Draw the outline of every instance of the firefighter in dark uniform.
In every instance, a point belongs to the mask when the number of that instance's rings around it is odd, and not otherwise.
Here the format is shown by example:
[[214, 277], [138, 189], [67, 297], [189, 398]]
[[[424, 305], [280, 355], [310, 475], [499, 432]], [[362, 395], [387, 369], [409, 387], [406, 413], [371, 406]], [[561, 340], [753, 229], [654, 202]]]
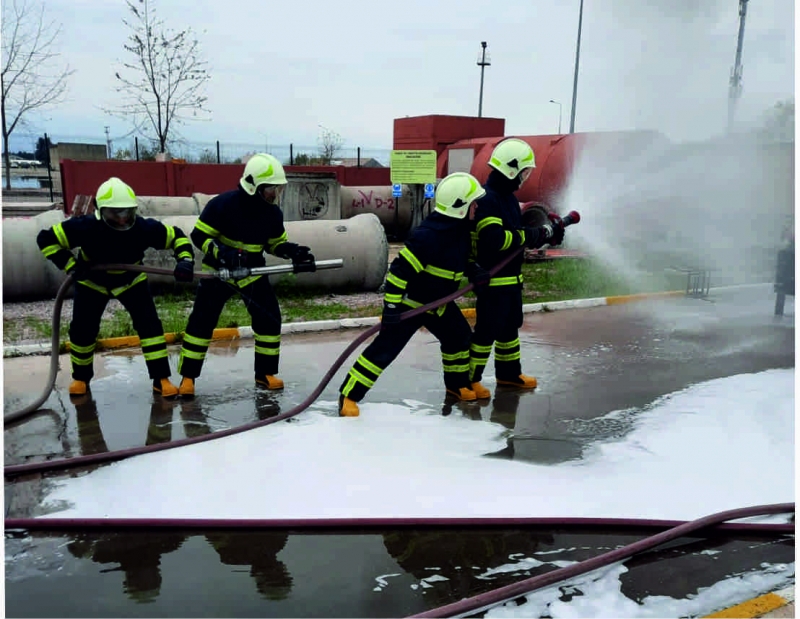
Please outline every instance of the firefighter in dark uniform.
[[476, 178], [466, 173], [453, 173], [440, 182], [435, 193], [435, 209], [411, 234], [397, 257], [392, 261], [386, 279], [381, 331], [357, 360], [340, 386], [339, 411], [341, 416], [353, 417], [359, 415], [359, 403], [381, 374], [399, 354], [417, 330], [425, 326], [440, 342], [446, 391], [463, 401], [476, 400], [475, 394], [470, 388], [469, 365], [469, 345], [471, 330], [459, 307], [453, 301], [422, 314], [400, 321], [401, 313], [439, 299], [457, 290], [464, 274], [477, 285], [488, 282], [488, 273], [477, 264], [469, 261], [471, 243], [469, 223], [466, 216], [472, 202], [485, 193]]
[[[475, 258], [483, 267], [490, 270], [510, 254], [522, 247], [538, 248], [546, 244], [557, 246], [563, 241], [564, 231], [563, 222], [554, 214], [549, 214], [550, 224], [533, 228], [523, 226], [519, 201], [514, 194], [526, 180], [535, 166], [534, 152], [524, 140], [509, 138], [499, 143], [493, 151], [488, 164], [492, 169], [485, 185], [486, 195], [478, 200], [473, 223], [473, 234]], [[471, 387], [479, 400], [489, 398], [491, 393], [480, 381], [494, 345], [496, 384], [532, 389], [538, 385], [536, 379], [521, 372], [519, 330], [523, 323], [522, 304], [523, 275], [520, 271], [525, 257], [521, 253], [493, 275], [488, 286], [476, 291], [476, 322], [470, 348]]]
[[[316, 268], [310, 248], [288, 241], [280, 205], [280, 197], [287, 182], [283, 167], [273, 155], [257, 153], [247, 161], [238, 188], [215, 196], [208, 202], [191, 233], [192, 242], [204, 253], [203, 270], [250, 268], [266, 266], [264, 252], [292, 260], [295, 272], [313, 272]], [[213, 333], [225, 304], [235, 293], [240, 293], [251, 316], [255, 347], [255, 382], [271, 390], [282, 389], [285, 384], [278, 376], [282, 317], [277, 298], [267, 276], [255, 275], [236, 280], [204, 279], [200, 282], [184, 337], [178, 368], [182, 378], [178, 392], [183, 396], [194, 396], [195, 380], [200, 374]]]
[[[112, 177], [99, 186], [96, 196], [95, 214], [71, 218], [39, 233], [37, 243], [44, 256], [76, 279], [72, 320], [69, 328], [70, 352], [73, 380], [69, 387], [70, 396], [85, 396], [93, 374], [93, 358], [102, 315], [110, 299], [115, 297], [130, 314], [134, 328], [139, 336], [149, 375], [153, 382], [153, 391], [165, 397], [176, 396], [179, 390], [169, 381], [170, 371], [167, 348], [162, 323], [157, 313], [145, 273], [117, 270], [89, 270], [95, 264], [120, 264], [141, 265], [146, 249], [172, 249], [177, 262], [174, 273], [177, 281], [192, 282], [194, 275], [194, 258], [191, 243], [180, 228], [167, 225], [151, 218], [137, 217], [137, 200], [132, 188], [118, 178]], [[80, 247], [77, 259], [71, 250]]]

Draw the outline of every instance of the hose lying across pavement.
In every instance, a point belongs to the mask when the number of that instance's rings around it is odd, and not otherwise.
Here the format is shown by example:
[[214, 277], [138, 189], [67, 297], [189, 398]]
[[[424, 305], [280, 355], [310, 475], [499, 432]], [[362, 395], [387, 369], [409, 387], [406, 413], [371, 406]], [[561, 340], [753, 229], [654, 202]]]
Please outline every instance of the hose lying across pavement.
[[252, 529], [333, 529], [337, 528], [356, 529], [430, 527], [557, 527], [640, 528], [661, 529], [661, 532], [589, 559], [417, 614], [411, 617], [450, 617], [476, 613], [509, 600], [623, 560], [671, 541], [704, 530], [715, 532], [773, 533], [781, 535], [794, 534], [794, 523], [725, 523], [728, 521], [767, 515], [795, 513], [795, 503], [783, 503], [728, 510], [690, 521], [596, 518], [416, 518], [296, 519], [276, 519], [272, 520], [232, 519], [86, 518], [34, 518], [4, 519], [6, 532], [14, 529], [55, 531], [72, 530], [116, 531], [123, 529], [167, 530]]
[[[221, 438], [275, 423], [297, 415], [310, 406], [319, 396], [344, 362], [357, 347], [380, 330], [380, 323], [369, 328], [353, 340], [330, 367], [318, 385], [306, 399], [291, 409], [274, 417], [215, 432], [205, 435], [156, 444], [56, 460], [4, 466], [4, 476], [10, 478], [26, 474], [65, 469], [92, 464], [115, 461], [146, 453], [176, 448], [187, 445]], [[50, 376], [45, 391], [36, 402], [20, 411], [4, 416], [4, 424], [20, 419], [33, 413], [48, 397], [54, 386], [58, 364], [58, 352], [61, 303], [71, 280], [69, 276], [60, 289], [56, 301], [53, 319], [53, 345]], [[400, 316], [401, 321], [436, 308], [460, 297], [473, 289], [472, 283], [442, 298], [417, 308], [404, 312]], [[102, 268], [109, 268], [172, 275], [171, 270], [135, 265], [102, 265]], [[524, 250], [524, 245], [489, 270], [490, 275], [494, 275]], [[199, 277], [216, 277], [209, 273], [194, 273]]]

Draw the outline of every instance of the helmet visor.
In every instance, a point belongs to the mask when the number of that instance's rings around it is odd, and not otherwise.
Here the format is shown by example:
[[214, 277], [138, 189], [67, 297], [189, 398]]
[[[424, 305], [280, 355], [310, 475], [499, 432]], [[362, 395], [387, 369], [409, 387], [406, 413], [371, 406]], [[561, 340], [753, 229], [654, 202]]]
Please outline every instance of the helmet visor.
[[264, 184], [259, 186], [257, 190], [259, 194], [267, 203], [274, 204], [280, 204], [281, 199], [285, 186], [286, 185], [268, 185]]
[[128, 230], [134, 225], [136, 217], [136, 207], [122, 208], [110, 208], [106, 207], [101, 209], [101, 216], [104, 222], [110, 227], [115, 230], [122, 231]]
[[520, 181], [520, 186], [525, 183], [530, 176], [532, 172], [533, 168], [529, 167], [522, 170], [519, 175]]

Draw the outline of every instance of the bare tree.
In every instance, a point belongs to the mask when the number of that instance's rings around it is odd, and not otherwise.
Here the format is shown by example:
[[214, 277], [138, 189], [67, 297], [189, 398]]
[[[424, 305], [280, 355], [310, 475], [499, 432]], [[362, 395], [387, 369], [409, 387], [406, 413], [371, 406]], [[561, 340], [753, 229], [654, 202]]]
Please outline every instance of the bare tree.
[[25, 0], [14, 0], [10, 3], [6, 0], [2, 8], [2, 69], [0, 76], [2, 129], [5, 175], [5, 188], [10, 189], [9, 137], [18, 126], [25, 124], [24, 118], [27, 113], [57, 103], [66, 92], [67, 78], [73, 73], [68, 66], [60, 69], [57, 60], [59, 54], [52, 50], [60, 32], [60, 27], [51, 22], [45, 23], [43, 5], [37, 9]]
[[200, 120], [197, 113], [209, 111], [203, 108], [208, 98], [202, 94], [203, 86], [210, 77], [206, 69], [207, 63], [200, 59], [198, 42], [190, 28], [177, 32], [165, 28], [162, 20], [158, 19], [149, 0], [125, 0], [133, 18], [122, 22], [133, 31], [123, 48], [135, 56], [135, 60], [122, 63], [122, 70], [115, 73], [118, 83], [116, 90], [132, 100], [118, 108], [105, 111], [133, 122], [136, 129], [144, 131], [158, 144], [160, 152], [165, 152], [171, 134], [176, 126], [190, 119]]
[[344, 144], [344, 139], [337, 133], [320, 125], [321, 131], [319, 139], [319, 152], [323, 165], [330, 165], [332, 159], [334, 159]]

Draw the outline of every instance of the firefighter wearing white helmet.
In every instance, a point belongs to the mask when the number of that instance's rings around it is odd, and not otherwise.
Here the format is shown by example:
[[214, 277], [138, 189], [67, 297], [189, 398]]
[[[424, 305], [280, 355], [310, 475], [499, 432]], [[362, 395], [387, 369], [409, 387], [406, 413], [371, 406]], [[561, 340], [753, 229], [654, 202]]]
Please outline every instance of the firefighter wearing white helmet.
[[282, 191], [287, 182], [283, 166], [274, 156], [267, 154], [254, 154], [247, 162], [240, 181], [240, 186], [250, 197], [258, 193], [267, 203], [279, 204]]
[[502, 141], [494, 149], [489, 160], [488, 165], [498, 171], [510, 180], [519, 179], [519, 186], [527, 179], [535, 165], [535, 155], [529, 144], [521, 139], [511, 138]]
[[356, 361], [340, 386], [339, 412], [342, 417], [359, 416], [358, 402], [362, 400], [378, 378], [399, 354], [417, 330], [424, 326], [439, 340], [442, 356], [443, 380], [448, 397], [467, 401], [477, 399], [470, 387], [469, 360], [470, 327], [459, 308], [453, 301], [413, 317], [400, 319], [402, 313], [442, 298], [457, 290], [465, 274], [476, 286], [488, 283], [489, 273], [470, 260], [471, 236], [467, 215], [471, 205], [485, 193], [477, 179], [467, 173], [454, 173], [441, 180], [435, 192], [435, 205], [430, 215], [411, 232], [404, 246], [390, 265], [386, 278], [381, 331]]
[[537, 227], [525, 227], [522, 221], [520, 203], [514, 194], [529, 177], [535, 167], [535, 155], [530, 145], [522, 139], [508, 138], [496, 145], [488, 161], [491, 170], [484, 186], [487, 194], [476, 202], [473, 235], [476, 260], [490, 270], [512, 254], [518, 254], [492, 276], [490, 285], [476, 291], [476, 323], [470, 346], [471, 386], [478, 399], [489, 399], [491, 392], [480, 383], [493, 348], [496, 381], [498, 385], [508, 385], [531, 390], [537, 386], [537, 379], [522, 373], [519, 331], [523, 321], [522, 306], [522, 293], [523, 279], [521, 271], [524, 258], [521, 247], [538, 248], [546, 244], [553, 246], [562, 243], [564, 232], [563, 222], [552, 213], [549, 224]]
[[95, 212], [97, 219], [100, 219], [113, 229], [121, 231], [128, 230], [134, 225], [138, 204], [132, 188], [117, 177], [113, 177], [100, 185], [95, 198], [97, 206]]
[[249, 275], [248, 269], [266, 266], [265, 253], [292, 260], [295, 273], [312, 272], [317, 269], [310, 248], [289, 242], [280, 205], [281, 194], [287, 183], [285, 171], [279, 160], [270, 154], [260, 153], [252, 156], [246, 163], [237, 188], [220, 194], [210, 200], [201, 213], [191, 234], [192, 241], [204, 254], [203, 269], [213, 271], [224, 268], [237, 273], [234, 280], [225, 281], [215, 278], [202, 280], [198, 286], [195, 301], [186, 329], [177, 369], [182, 377], [178, 393], [189, 398], [195, 394], [195, 379], [199, 377], [214, 329], [227, 301], [238, 292], [251, 316], [255, 342], [254, 353], [255, 383], [273, 391], [284, 388], [283, 380], [278, 377], [281, 329], [282, 323], [279, 303], [267, 276]]
[[[39, 233], [37, 243], [44, 256], [75, 279], [73, 318], [69, 326], [70, 352], [73, 379], [69, 387], [69, 395], [76, 397], [86, 396], [93, 373], [94, 353], [102, 315], [110, 299], [116, 298], [130, 314], [140, 340], [144, 357], [153, 386], [153, 391], [165, 397], [176, 396], [179, 389], [169, 381], [170, 371], [163, 328], [153, 300], [145, 273], [129, 270], [101, 270], [90, 268], [95, 265], [110, 264], [141, 265], [146, 249], [172, 250], [177, 263], [173, 273], [176, 281], [191, 282], [194, 277], [194, 256], [190, 242], [181, 229], [150, 218], [136, 217], [137, 201], [133, 189], [119, 178], [112, 177], [101, 184], [95, 195], [96, 207], [95, 214], [73, 217]], [[71, 251], [80, 247], [78, 258]]]

